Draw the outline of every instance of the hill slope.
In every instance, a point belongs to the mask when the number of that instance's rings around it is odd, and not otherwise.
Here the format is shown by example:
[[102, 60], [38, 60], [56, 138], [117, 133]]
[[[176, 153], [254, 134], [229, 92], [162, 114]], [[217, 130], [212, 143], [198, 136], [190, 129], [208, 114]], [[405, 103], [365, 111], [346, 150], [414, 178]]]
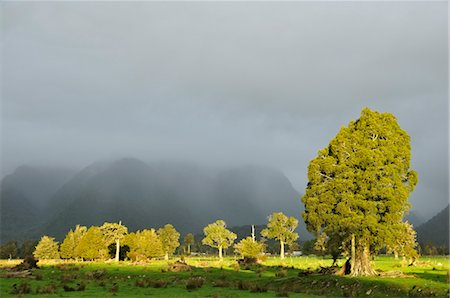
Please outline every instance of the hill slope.
[[[16, 239], [27, 237], [37, 238], [43, 234], [49, 234], [61, 240], [68, 230], [77, 224], [86, 225], [100, 225], [106, 221], [116, 222], [120, 220], [131, 230], [153, 227], [157, 228], [167, 223], [172, 223], [181, 233], [200, 232], [204, 226], [218, 219], [223, 219], [231, 226], [250, 224], [265, 224], [270, 213], [280, 211], [297, 218], [303, 224], [301, 218], [302, 206], [299, 195], [293, 188], [290, 182], [281, 172], [266, 167], [246, 166], [212, 171], [201, 167], [182, 164], [148, 164], [136, 159], [129, 158], [110, 162], [97, 162], [79, 172], [55, 191], [44, 207], [46, 215], [44, 221], [37, 225], [32, 207], [29, 215], [24, 208], [23, 215], [28, 226], [15, 231], [9, 238]], [[8, 221], [14, 222], [18, 210], [8, 211], [9, 216]], [[25, 195], [18, 202], [32, 206]], [[304, 226], [299, 229], [305, 232]]]
[[449, 205], [442, 210], [436, 215], [416, 229], [417, 233], [418, 243], [425, 244], [431, 242], [435, 245], [440, 245], [449, 246]]

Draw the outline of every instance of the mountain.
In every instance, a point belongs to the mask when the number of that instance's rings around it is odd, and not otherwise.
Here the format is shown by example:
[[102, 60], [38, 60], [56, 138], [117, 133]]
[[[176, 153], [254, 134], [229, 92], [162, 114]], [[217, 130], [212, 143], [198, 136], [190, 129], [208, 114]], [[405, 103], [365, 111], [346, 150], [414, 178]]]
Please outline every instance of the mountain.
[[422, 216], [420, 216], [419, 212], [415, 211], [410, 211], [405, 218], [405, 220], [409, 222], [409, 223], [413, 225], [413, 227], [417, 227], [424, 223]]
[[416, 229], [418, 241], [421, 244], [425, 244], [430, 242], [435, 245], [442, 246], [440, 245], [449, 247], [449, 204], [447, 207], [442, 210], [436, 215]]
[[[80, 171], [56, 190], [46, 199], [44, 220], [30, 224], [37, 219], [32, 207], [29, 213], [23, 212], [28, 228], [17, 231], [14, 238], [32, 237], [37, 238], [44, 234], [48, 234], [60, 240], [72, 228], [77, 224], [86, 225], [101, 225], [104, 221], [116, 222], [120, 220], [132, 231], [145, 228], [157, 228], [171, 222], [182, 234], [190, 232], [201, 232], [203, 227], [218, 219], [223, 219], [230, 225], [265, 224], [270, 213], [280, 211], [297, 218], [301, 221], [300, 233], [306, 233], [301, 216], [303, 206], [300, 202], [300, 195], [295, 191], [287, 178], [279, 171], [265, 167], [249, 166], [213, 170], [188, 164], [174, 163], [149, 164], [133, 158], [127, 158], [111, 162], [97, 162]], [[16, 209], [7, 220], [15, 222], [13, 214], [18, 214]], [[27, 196], [23, 194], [23, 199], [17, 200], [27, 205]]]
[[49, 199], [63, 183], [69, 179], [73, 172], [65, 169], [53, 169], [37, 167], [21, 166], [15, 170], [12, 174], [6, 176], [2, 179], [0, 187], [0, 239], [3, 241], [9, 239], [21, 240], [34, 235], [30, 234], [30, 229], [38, 224], [45, 222], [47, 213], [45, 207]]

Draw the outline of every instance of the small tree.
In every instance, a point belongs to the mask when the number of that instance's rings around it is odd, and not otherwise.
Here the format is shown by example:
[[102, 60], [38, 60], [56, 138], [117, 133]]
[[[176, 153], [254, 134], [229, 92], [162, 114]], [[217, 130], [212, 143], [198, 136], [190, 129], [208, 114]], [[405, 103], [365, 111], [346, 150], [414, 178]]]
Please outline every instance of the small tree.
[[115, 261], [117, 262], [119, 261], [120, 249], [120, 242], [128, 231], [127, 227], [122, 225], [120, 221], [118, 222], [120, 223], [111, 223], [105, 222], [100, 228], [103, 234], [105, 241], [107, 245], [114, 243], [116, 244], [116, 248]]
[[262, 236], [280, 241], [280, 258], [284, 260], [284, 245], [289, 244], [297, 240], [299, 236], [294, 231], [298, 224], [298, 220], [293, 217], [289, 217], [281, 212], [277, 212], [270, 215], [268, 219], [268, 223], [267, 228], [262, 230], [261, 233]]
[[58, 243], [54, 241], [56, 240], [54, 238], [47, 236], [43, 236], [37, 245], [36, 248], [34, 252], [34, 256], [38, 259], [59, 259], [60, 257], [58, 249]]
[[10, 241], [0, 246], [0, 259], [14, 259], [18, 257], [18, 250], [17, 241]]
[[418, 245], [416, 241], [416, 233], [412, 225], [407, 222], [402, 222], [394, 227], [391, 233], [391, 237], [388, 239], [387, 250], [390, 253], [394, 253], [395, 258], [397, 259], [399, 255], [403, 257], [403, 261], [405, 261], [406, 257], [409, 257], [410, 263], [414, 263], [414, 261], [418, 258], [418, 254], [415, 248]]
[[130, 250], [127, 254], [128, 257], [134, 261], [149, 258], [159, 257], [164, 255], [163, 246], [161, 241], [154, 229], [146, 230], [138, 231], [135, 233], [131, 233], [127, 234], [123, 240], [123, 244], [128, 245]]
[[194, 244], [195, 241], [194, 236], [192, 233], [188, 233], [184, 238], [184, 242], [187, 248], [187, 254], [190, 255], [191, 251], [191, 245]]
[[223, 260], [222, 251], [223, 248], [227, 248], [232, 245], [234, 241], [237, 237], [237, 235], [227, 229], [226, 230], [226, 225], [225, 221], [221, 220], [217, 220], [217, 221], [205, 227], [204, 230], [205, 237], [202, 241], [203, 244], [213, 247], [218, 249], [219, 253], [219, 258]]
[[165, 253], [165, 260], [169, 260], [169, 255], [171, 255], [175, 252], [176, 248], [180, 246], [179, 239], [180, 235], [176, 230], [171, 224], [166, 224], [163, 228], [158, 229], [158, 235], [161, 241], [164, 253]]
[[72, 258], [74, 259], [78, 257], [76, 253], [76, 249], [82, 237], [86, 234], [87, 228], [84, 226], [77, 225], [75, 228], [75, 232], [71, 229], [65, 238], [63, 242], [60, 247], [60, 252], [61, 258], [68, 259]]
[[76, 255], [77, 255], [85, 259], [93, 260], [96, 259], [104, 259], [108, 254], [107, 245], [104, 239], [103, 234], [99, 227], [93, 226], [87, 230], [85, 235], [81, 239], [76, 249]]
[[252, 237], [247, 237], [243, 239], [238, 243], [234, 245], [235, 250], [243, 257], [247, 257], [256, 258], [262, 255], [264, 251], [264, 244], [258, 242], [253, 240]]

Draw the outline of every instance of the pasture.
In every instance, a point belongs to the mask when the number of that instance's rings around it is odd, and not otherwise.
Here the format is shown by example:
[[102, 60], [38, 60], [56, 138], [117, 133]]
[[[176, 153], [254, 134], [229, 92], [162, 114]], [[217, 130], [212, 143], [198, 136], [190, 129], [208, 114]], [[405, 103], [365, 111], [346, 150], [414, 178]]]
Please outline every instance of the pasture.
[[[222, 262], [215, 258], [185, 258], [186, 263], [190, 266], [190, 270], [183, 272], [170, 272], [167, 261], [157, 260], [147, 263], [115, 262], [81, 262], [57, 261], [39, 261], [40, 269], [33, 269], [31, 275], [22, 277], [14, 277], [8, 269], [21, 262], [16, 260], [9, 261], [5, 260], [0, 261], [0, 297], [30, 296], [49, 297], [223, 297], [313, 297], [321, 296], [340, 297], [449, 297], [449, 257], [421, 257], [415, 266], [402, 266], [401, 261], [388, 256], [377, 256], [373, 264], [379, 275], [375, 277], [360, 277], [338, 276], [319, 272], [320, 268], [331, 266], [331, 259], [312, 256], [287, 257], [284, 261], [274, 257], [269, 258], [259, 265], [238, 265], [235, 257], [227, 257]], [[340, 259], [339, 266], [346, 260]], [[176, 262], [175, 258], [168, 263]]]

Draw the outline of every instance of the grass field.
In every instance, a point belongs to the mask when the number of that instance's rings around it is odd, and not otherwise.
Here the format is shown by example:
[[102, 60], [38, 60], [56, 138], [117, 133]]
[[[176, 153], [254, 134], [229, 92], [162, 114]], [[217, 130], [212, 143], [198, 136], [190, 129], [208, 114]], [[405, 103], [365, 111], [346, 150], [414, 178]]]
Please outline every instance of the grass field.
[[[16, 265], [19, 261], [0, 261], [0, 297], [28, 296], [51, 297], [108, 297], [112, 296], [129, 297], [280, 297], [314, 297], [318, 296], [337, 297], [363, 296], [368, 297], [406, 297], [410, 296], [425, 297], [429, 296], [449, 297], [449, 257], [423, 257], [418, 261], [416, 266], [402, 267], [400, 261], [386, 256], [377, 257], [374, 262], [374, 267], [382, 275], [375, 277], [363, 277], [359, 278], [309, 273], [321, 266], [331, 266], [331, 259], [304, 256], [300, 257], [287, 258], [283, 261], [277, 258], [269, 258], [261, 265], [255, 265], [248, 268], [238, 267], [235, 258], [227, 258], [222, 262], [214, 258], [187, 258], [186, 262], [191, 266], [192, 271], [182, 272], [167, 272], [168, 265], [166, 261], [153, 261], [147, 264], [135, 264], [127, 262], [114, 263], [49, 261], [37, 263], [41, 268], [33, 270], [31, 276], [19, 278], [15, 277], [8, 277], [8, 268]], [[345, 262], [341, 259], [340, 264]]]

